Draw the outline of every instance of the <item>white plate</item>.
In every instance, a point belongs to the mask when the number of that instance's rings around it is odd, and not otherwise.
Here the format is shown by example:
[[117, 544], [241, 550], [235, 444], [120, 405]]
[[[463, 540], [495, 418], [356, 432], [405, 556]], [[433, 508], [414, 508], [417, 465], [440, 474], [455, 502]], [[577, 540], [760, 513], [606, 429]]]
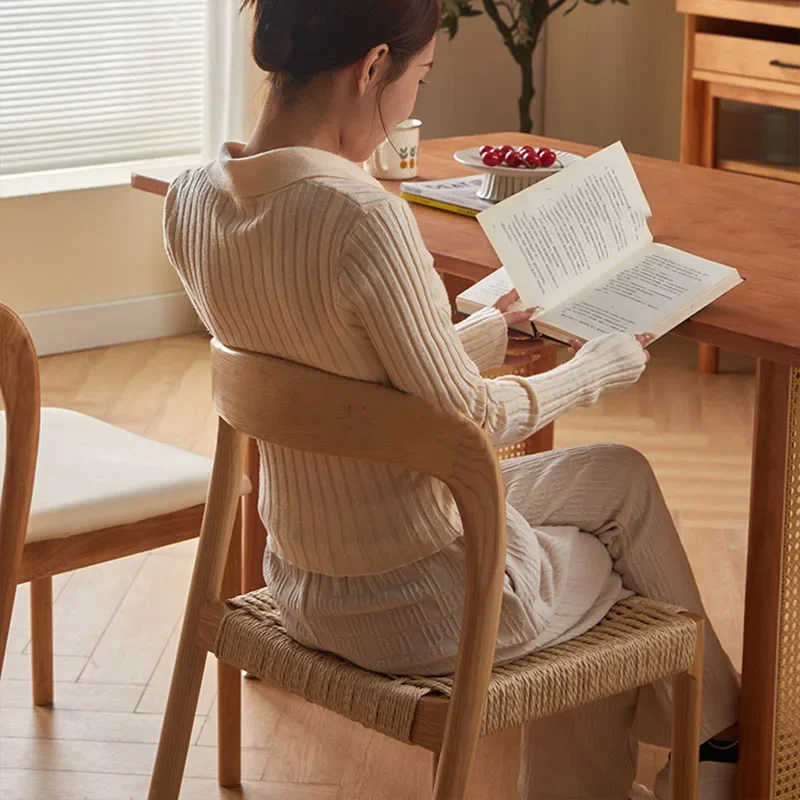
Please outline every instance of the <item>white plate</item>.
[[480, 146], [455, 152], [454, 157], [456, 161], [479, 172], [503, 177], [516, 178], [532, 178], [536, 176], [542, 177], [552, 175], [577, 162], [583, 160], [581, 156], [566, 152], [556, 150], [555, 152], [562, 166], [556, 166], [549, 168], [524, 169], [505, 166], [491, 167], [484, 165], [479, 152]]

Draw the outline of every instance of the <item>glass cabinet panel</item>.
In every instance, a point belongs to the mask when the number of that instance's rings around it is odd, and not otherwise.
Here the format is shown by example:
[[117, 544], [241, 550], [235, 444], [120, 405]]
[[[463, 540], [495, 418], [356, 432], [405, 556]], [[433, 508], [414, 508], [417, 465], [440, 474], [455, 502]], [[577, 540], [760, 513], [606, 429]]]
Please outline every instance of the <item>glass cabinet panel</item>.
[[720, 99], [718, 106], [716, 151], [716, 164], [718, 168], [800, 183], [800, 111], [783, 108]]

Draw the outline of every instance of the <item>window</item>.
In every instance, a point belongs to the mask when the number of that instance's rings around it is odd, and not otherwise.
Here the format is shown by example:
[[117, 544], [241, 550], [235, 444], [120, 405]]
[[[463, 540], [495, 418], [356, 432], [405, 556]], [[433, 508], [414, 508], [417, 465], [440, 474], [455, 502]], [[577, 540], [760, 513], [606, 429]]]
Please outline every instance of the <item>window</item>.
[[0, 197], [128, 182], [133, 167], [198, 163], [203, 148], [206, 51], [206, 3], [201, 0], [1, 0], [0, 13]]

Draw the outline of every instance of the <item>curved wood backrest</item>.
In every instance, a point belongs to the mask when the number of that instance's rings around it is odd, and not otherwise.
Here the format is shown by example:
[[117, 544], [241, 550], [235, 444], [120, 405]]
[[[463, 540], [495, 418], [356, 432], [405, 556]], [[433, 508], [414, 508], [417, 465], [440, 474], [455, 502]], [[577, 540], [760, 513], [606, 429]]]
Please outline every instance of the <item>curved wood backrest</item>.
[[435, 800], [460, 800], [464, 795], [479, 736], [498, 630], [503, 589], [506, 543], [505, 498], [496, 454], [484, 432], [469, 419], [437, 411], [421, 399], [380, 385], [348, 379], [281, 359], [230, 349], [216, 341], [212, 342], [212, 373], [214, 401], [219, 416], [236, 431], [266, 442], [298, 450], [386, 463], [435, 476], [448, 485], [458, 506], [464, 530], [467, 574], [466, 599], [453, 692], [434, 791]]
[[40, 427], [40, 397], [38, 364], [34, 347], [29, 335], [19, 317], [0, 303], [0, 387], [6, 416], [6, 451], [0, 508], [0, 674], [3, 665], [20, 564], [25, 540], [32, 497]]

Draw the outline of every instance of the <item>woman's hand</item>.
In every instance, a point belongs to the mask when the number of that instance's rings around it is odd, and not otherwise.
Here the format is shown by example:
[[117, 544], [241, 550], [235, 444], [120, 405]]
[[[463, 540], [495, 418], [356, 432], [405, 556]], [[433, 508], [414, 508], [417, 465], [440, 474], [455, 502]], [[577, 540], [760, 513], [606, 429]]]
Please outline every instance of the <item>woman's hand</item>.
[[508, 340], [508, 351], [504, 362], [506, 366], [519, 366], [531, 363], [540, 358], [540, 352], [544, 345], [543, 340], [512, 329], [512, 326], [530, 321], [532, 315], [538, 309], [534, 308], [525, 310], [510, 310], [515, 306], [521, 305], [519, 294], [516, 289], [498, 299], [493, 307], [502, 313], [509, 329]]
[[502, 296], [495, 302], [493, 307], [503, 313], [507, 323], [509, 326], [529, 321], [531, 317], [538, 309], [534, 308], [525, 310], [520, 308], [514, 308], [514, 306], [521, 306], [521, 300], [517, 289], [513, 290]]
[[[635, 338], [645, 351], [645, 363], [649, 363], [650, 359], [650, 353], [646, 350], [647, 346], [655, 340], [654, 334], [650, 333], [646, 333], [644, 334], [636, 334]], [[575, 355], [578, 353], [585, 343], [585, 341], [579, 340], [575, 340], [570, 343], [570, 347]]]

